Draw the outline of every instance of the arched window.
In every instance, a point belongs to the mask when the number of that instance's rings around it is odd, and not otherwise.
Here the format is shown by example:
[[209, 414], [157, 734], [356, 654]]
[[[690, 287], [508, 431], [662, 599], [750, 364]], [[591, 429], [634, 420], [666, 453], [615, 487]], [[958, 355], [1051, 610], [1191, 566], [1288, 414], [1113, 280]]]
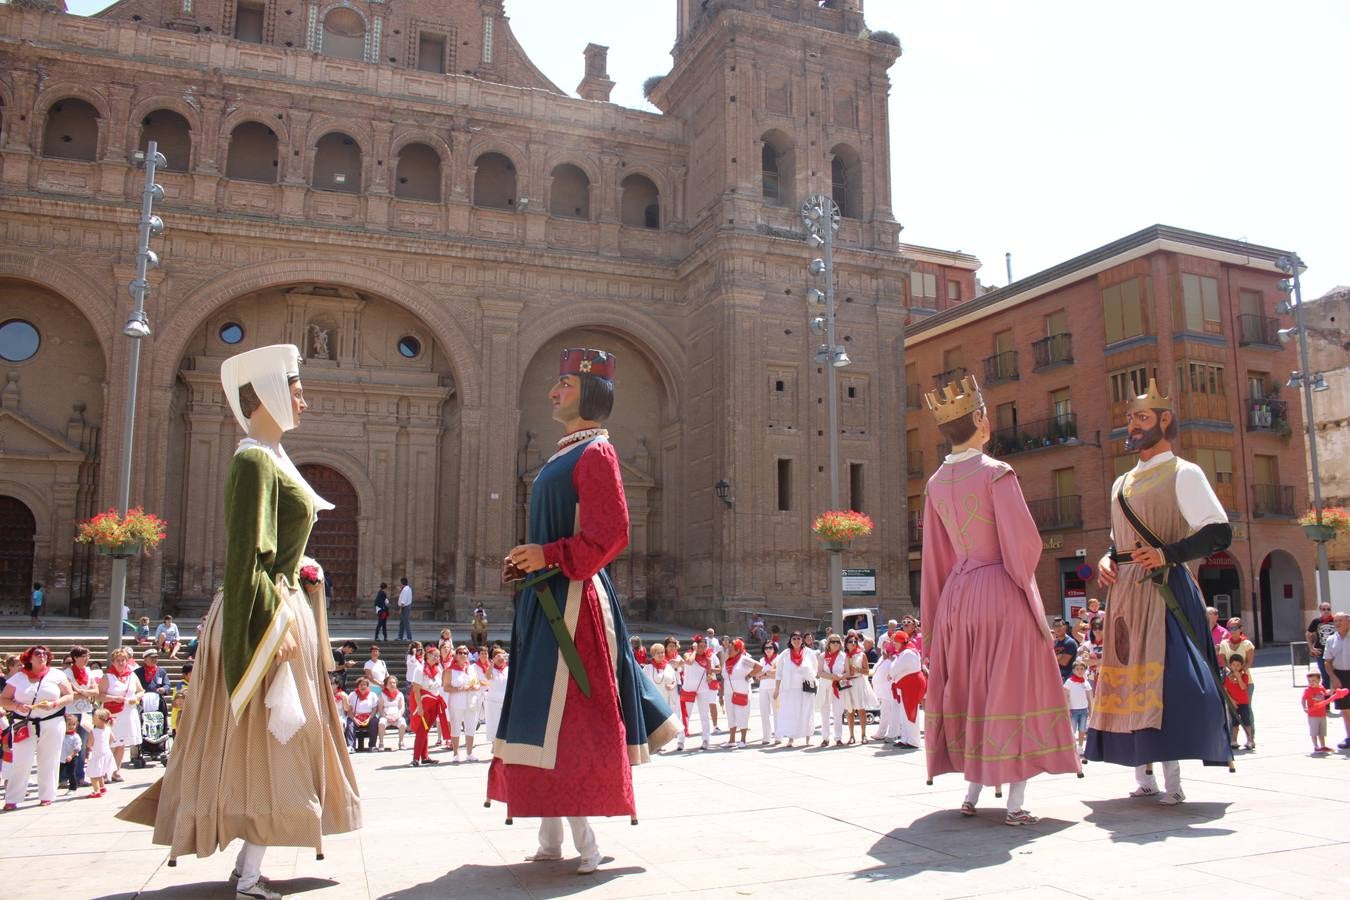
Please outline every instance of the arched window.
[[96, 159], [98, 139], [98, 114], [94, 107], [86, 101], [74, 98], [63, 98], [49, 106], [44, 133], [43, 157], [92, 161]]
[[499, 153], [491, 152], [480, 155], [475, 162], [474, 195], [474, 204], [481, 207], [504, 209], [514, 209], [516, 197], [516, 172], [514, 164], [505, 156]]
[[278, 137], [269, 127], [257, 122], [249, 121], [237, 125], [231, 133], [227, 156], [226, 177], [238, 180], [272, 183], [277, 182], [278, 164]]
[[793, 201], [794, 172], [793, 167], [793, 146], [791, 140], [781, 131], [773, 130], [762, 136], [761, 165], [761, 175], [762, 195], [767, 203], [780, 206], [790, 206]]
[[438, 202], [441, 197], [441, 159], [434, 149], [425, 144], [414, 143], [404, 146], [399, 152], [396, 171], [395, 196], [404, 199]]
[[660, 225], [659, 191], [653, 182], [646, 176], [635, 174], [629, 176], [622, 181], [621, 221], [624, 225], [657, 229]]
[[560, 217], [586, 219], [590, 219], [589, 196], [590, 184], [588, 176], [577, 166], [570, 164], [562, 164], [553, 169], [549, 209], [551, 215]]
[[159, 152], [165, 156], [167, 163], [163, 168], [172, 171], [187, 172], [190, 166], [191, 137], [189, 124], [183, 116], [173, 110], [161, 109], [152, 112], [143, 118], [139, 149], [145, 150], [149, 141], [153, 140], [157, 142]]
[[858, 153], [850, 146], [840, 144], [831, 150], [831, 168], [832, 196], [843, 217], [858, 218], [862, 216], [862, 190], [861, 165]]
[[336, 7], [324, 17], [322, 37], [322, 51], [324, 55], [363, 62], [365, 56], [365, 21], [356, 11], [345, 7]]
[[329, 132], [316, 143], [312, 185], [315, 189], [353, 193], [361, 193], [362, 163], [361, 149], [352, 137], [339, 132]]

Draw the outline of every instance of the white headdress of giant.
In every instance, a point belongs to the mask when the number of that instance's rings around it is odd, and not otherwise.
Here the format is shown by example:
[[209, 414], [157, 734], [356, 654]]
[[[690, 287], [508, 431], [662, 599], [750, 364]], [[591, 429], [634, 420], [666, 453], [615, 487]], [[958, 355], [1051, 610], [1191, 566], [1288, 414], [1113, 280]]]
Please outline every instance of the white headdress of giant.
[[[250, 431], [250, 420], [243, 415], [238, 392], [245, 385], [251, 385], [261, 404], [285, 432], [297, 426], [293, 413], [290, 383], [299, 376], [301, 356], [298, 347], [290, 344], [278, 344], [250, 350], [227, 359], [221, 365], [221, 380], [225, 395], [236, 420], [245, 432]], [[280, 445], [271, 446], [249, 437], [241, 441], [236, 452], [251, 447], [261, 447], [272, 453], [279, 467], [292, 480], [303, 487], [310, 495], [317, 511], [331, 510], [335, 506], [321, 497], [308, 484]]]

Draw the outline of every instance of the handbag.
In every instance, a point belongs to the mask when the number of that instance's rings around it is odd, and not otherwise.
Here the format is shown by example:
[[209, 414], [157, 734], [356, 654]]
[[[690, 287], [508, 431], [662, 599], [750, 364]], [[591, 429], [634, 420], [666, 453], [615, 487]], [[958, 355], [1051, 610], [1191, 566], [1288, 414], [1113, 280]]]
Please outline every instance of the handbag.
[[749, 693], [732, 692], [732, 704], [736, 706], [747, 706], [749, 702]]
[[802, 692], [809, 694], [817, 694], [817, 685], [814, 680], [804, 679], [802, 683]]

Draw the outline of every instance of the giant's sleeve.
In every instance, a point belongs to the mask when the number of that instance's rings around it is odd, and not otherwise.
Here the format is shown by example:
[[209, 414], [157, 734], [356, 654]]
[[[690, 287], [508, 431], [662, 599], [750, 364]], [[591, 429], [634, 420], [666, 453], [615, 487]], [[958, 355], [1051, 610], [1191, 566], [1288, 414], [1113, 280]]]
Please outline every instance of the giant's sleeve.
[[1196, 531], [1182, 540], [1167, 545], [1162, 549], [1167, 562], [1178, 564], [1204, 557], [1227, 548], [1232, 541], [1232, 531], [1227, 514], [1211, 487], [1202, 469], [1192, 464], [1183, 462], [1178, 469], [1175, 484], [1178, 506], [1187, 523]]
[[1049, 634], [1044, 607], [1036, 582], [1035, 571], [1042, 554], [1042, 543], [1038, 528], [1028, 508], [1015, 473], [1010, 469], [995, 475], [991, 485], [991, 490], [996, 530], [1005, 569], [1013, 581], [1023, 592], [1030, 612], [1041, 630]]
[[956, 561], [956, 553], [931, 497], [931, 491], [926, 491], [924, 496], [923, 535], [921, 558], [921, 583], [920, 612], [925, 632], [930, 635], [937, 635], [941, 609], [940, 599], [943, 587]]
[[573, 482], [579, 498], [579, 527], [576, 534], [544, 545], [545, 561], [550, 566], [558, 566], [569, 580], [577, 581], [591, 578], [618, 556], [627, 545], [629, 537], [629, 518], [617, 455], [612, 445], [606, 441], [596, 441], [584, 449], [573, 473]]
[[223, 665], [232, 712], [236, 720], [258, 690], [291, 623], [291, 615], [269, 573], [277, 550], [277, 489], [275, 468], [262, 450], [246, 450], [234, 456], [226, 486], [226, 562], [221, 610]]

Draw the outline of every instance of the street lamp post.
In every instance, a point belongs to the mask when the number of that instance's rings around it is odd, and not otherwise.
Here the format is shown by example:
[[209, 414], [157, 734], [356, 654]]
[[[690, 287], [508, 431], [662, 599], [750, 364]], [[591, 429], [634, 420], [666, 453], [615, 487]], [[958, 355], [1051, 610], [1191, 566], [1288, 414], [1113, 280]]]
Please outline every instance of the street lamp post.
[[[826, 343], [819, 346], [814, 360], [825, 365], [829, 437], [830, 509], [838, 509], [840, 500], [839, 471], [839, 441], [837, 369], [848, 366], [851, 361], [844, 347], [836, 343], [835, 284], [833, 269], [833, 237], [839, 226], [840, 209], [830, 196], [813, 192], [802, 205], [801, 214], [808, 231], [808, 241], [815, 247], [823, 248], [822, 258], [813, 259], [809, 266], [810, 273], [824, 280], [824, 290], [814, 287], [807, 291], [810, 300], [825, 307], [825, 316], [812, 318], [811, 327], [813, 333], [824, 336]], [[828, 549], [832, 628], [835, 633], [842, 632], [843, 601], [842, 594], [842, 551], [836, 545]]]
[[[1281, 329], [1278, 334], [1281, 341], [1287, 343], [1294, 332], [1298, 336], [1301, 370], [1291, 374], [1289, 387], [1302, 388], [1304, 403], [1315, 521], [1318, 526], [1323, 525], [1320, 475], [1312, 394], [1316, 390], [1326, 390], [1326, 385], [1322, 375], [1311, 371], [1301, 293], [1300, 269], [1304, 266], [1296, 253], [1292, 258], [1281, 255], [1275, 265], [1283, 272], [1292, 276], [1293, 303], [1291, 310], [1288, 300], [1281, 303], [1280, 312], [1294, 314], [1296, 325], [1291, 329]], [[1319, 601], [1328, 603], [1331, 599], [1328, 554], [1325, 540], [1317, 540]], [[1280, 283], [1287, 293], [1288, 279]]]
[[[145, 151], [135, 156], [144, 167], [145, 173], [141, 202], [135, 270], [136, 274], [128, 287], [134, 302], [132, 313], [123, 328], [123, 334], [132, 339], [129, 353], [127, 390], [122, 440], [117, 506], [119, 515], [126, 516], [129, 507], [135, 413], [137, 396], [141, 342], [152, 334], [144, 304], [150, 288], [146, 276], [148, 270], [158, 266], [158, 257], [149, 247], [150, 236], [162, 234], [164, 226], [161, 219], [153, 213], [153, 204], [164, 197], [163, 188], [154, 181], [157, 168], [167, 165], [167, 159], [157, 150], [157, 141], [149, 141]], [[108, 652], [121, 645], [122, 631], [122, 610], [125, 603], [128, 559], [120, 555], [113, 560], [109, 617]]]

